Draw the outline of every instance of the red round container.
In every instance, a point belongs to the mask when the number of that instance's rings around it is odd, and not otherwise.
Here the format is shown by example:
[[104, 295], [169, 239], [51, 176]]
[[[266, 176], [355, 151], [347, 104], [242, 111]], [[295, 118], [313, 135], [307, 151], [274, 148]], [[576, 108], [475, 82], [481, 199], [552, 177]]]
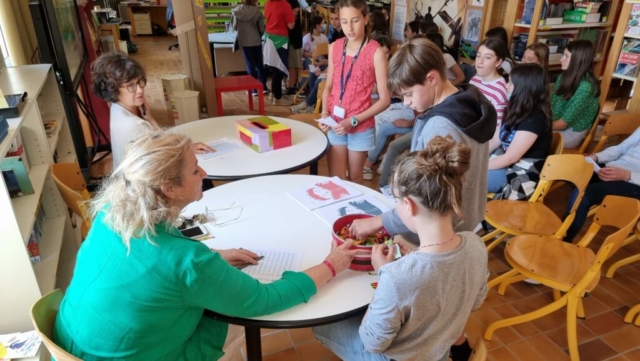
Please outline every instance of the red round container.
[[[344, 241], [339, 235], [340, 230], [345, 226], [357, 219], [369, 218], [373, 216], [365, 214], [350, 214], [337, 219], [334, 223], [333, 226], [332, 238], [340, 245], [344, 243]], [[374, 269], [371, 263], [371, 258], [370, 254], [366, 254], [362, 255], [358, 255], [354, 257], [349, 268], [358, 271], [367, 271], [365, 272], [373, 271]], [[371, 250], [373, 246], [355, 245], [350, 248], [355, 249]], [[389, 235], [384, 228], [380, 231], [387, 235]]]

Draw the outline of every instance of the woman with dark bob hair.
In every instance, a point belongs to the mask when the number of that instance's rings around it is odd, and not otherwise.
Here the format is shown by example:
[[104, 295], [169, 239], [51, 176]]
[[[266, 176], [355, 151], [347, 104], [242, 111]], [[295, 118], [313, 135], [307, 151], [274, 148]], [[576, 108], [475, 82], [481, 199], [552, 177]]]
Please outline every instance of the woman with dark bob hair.
[[204, 244], [182, 236], [175, 225], [182, 209], [202, 198], [202, 181], [207, 174], [199, 166], [189, 137], [170, 131], [153, 131], [142, 135], [128, 147], [122, 163], [105, 182], [90, 204], [92, 227], [78, 254], [73, 277], [60, 306], [54, 326], [54, 342], [66, 351], [83, 360], [172, 360], [234, 360], [242, 344], [241, 328], [204, 316], [205, 309], [235, 317], [254, 317], [277, 312], [307, 301], [324, 285], [347, 268], [358, 250], [349, 250], [354, 241], [349, 240], [339, 247], [334, 243], [324, 261], [301, 272], [285, 271], [279, 280], [265, 285], [235, 267], [247, 263], [256, 264], [257, 254], [243, 249], [211, 249]]
[[[101, 55], [91, 66], [91, 71], [93, 86], [93, 92], [102, 99], [110, 103], [110, 135], [113, 157], [113, 170], [117, 168], [123, 160], [126, 145], [134, 141], [140, 136], [158, 128], [157, 123], [149, 110], [149, 105], [145, 97], [146, 73], [141, 64], [124, 53], [118, 52], [110, 52]], [[202, 143], [196, 143], [193, 150], [197, 153], [202, 153], [215, 150]]]

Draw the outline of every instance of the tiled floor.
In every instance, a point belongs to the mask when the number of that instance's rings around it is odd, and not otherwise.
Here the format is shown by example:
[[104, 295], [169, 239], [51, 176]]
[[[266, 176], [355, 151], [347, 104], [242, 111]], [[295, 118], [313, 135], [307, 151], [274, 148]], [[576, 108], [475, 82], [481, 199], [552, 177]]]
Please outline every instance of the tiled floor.
[[[640, 302], [640, 262], [620, 269], [613, 279], [602, 278], [598, 286], [584, 301], [587, 319], [578, 321], [578, 333], [581, 361], [640, 360], [640, 328], [623, 322], [623, 317], [630, 306]], [[566, 336], [566, 313], [562, 309], [543, 318], [517, 326], [501, 329], [496, 332], [492, 341], [488, 341], [489, 360], [499, 361], [508, 360], [532, 361], [543, 360], [568, 360]], [[551, 292], [545, 286], [534, 286], [524, 283], [518, 283], [509, 288], [505, 296], [499, 296], [494, 288], [490, 292], [482, 307], [473, 313], [466, 327], [467, 334], [472, 343], [481, 336], [489, 323], [504, 318], [528, 312], [549, 303], [552, 298]], [[181, 72], [179, 51], [167, 52], [167, 44], [174, 40], [166, 38], [137, 37], [133, 41], [138, 45], [139, 53], [133, 56], [146, 66], [149, 81], [147, 92], [153, 114], [160, 123], [170, 125], [164, 105], [160, 77], [164, 74]], [[263, 330], [263, 353], [265, 361], [314, 360], [338, 360], [315, 340], [310, 329], [290, 330]], [[248, 114], [246, 96], [242, 93], [225, 93], [225, 114]], [[489, 254], [489, 267], [492, 273], [492, 277], [509, 269], [501, 247]], [[550, 205], [558, 214], [562, 213], [568, 196], [567, 189], [560, 189], [549, 199]], [[617, 260], [640, 252], [640, 241], [623, 248], [610, 260], [605, 263], [605, 268]], [[267, 107], [268, 115], [287, 116], [287, 107]], [[322, 159], [319, 169], [321, 174], [328, 174], [326, 159]], [[602, 239], [591, 242], [594, 250], [601, 245]], [[375, 188], [377, 178], [365, 185]]]

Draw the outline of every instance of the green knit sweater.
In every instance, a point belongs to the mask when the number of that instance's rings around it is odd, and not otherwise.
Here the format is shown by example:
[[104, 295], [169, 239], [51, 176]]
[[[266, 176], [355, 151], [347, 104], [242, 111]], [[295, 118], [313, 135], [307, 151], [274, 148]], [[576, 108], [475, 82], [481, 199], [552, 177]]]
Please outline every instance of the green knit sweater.
[[120, 237], [103, 223], [103, 215], [99, 215], [93, 223], [89, 234], [78, 254], [74, 276], [61, 305], [54, 329], [54, 341], [64, 349], [83, 360], [216, 360], [224, 354], [221, 350], [226, 338], [228, 324], [203, 317], [204, 308], [230, 316], [251, 317], [273, 313], [307, 301], [316, 291], [314, 283], [306, 274], [299, 272], [285, 272], [281, 280], [268, 284], [263, 284], [228, 264], [221, 256], [202, 243], [181, 237], [175, 228], [159, 225], [152, 244], [145, 239], [132, 239], [129, 255]]

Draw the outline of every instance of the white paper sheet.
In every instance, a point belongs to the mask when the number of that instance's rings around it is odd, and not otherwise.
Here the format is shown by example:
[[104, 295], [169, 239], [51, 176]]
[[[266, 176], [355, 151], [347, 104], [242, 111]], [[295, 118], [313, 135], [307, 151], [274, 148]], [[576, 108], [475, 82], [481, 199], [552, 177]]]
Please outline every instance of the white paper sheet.
[[341, 201], [361, 196], [363, 193], [348, 185], [338, 177], [333, 178], [293, 189], [287, 192], [288, 194], [302, 205], [309, 210], [313, 210]]
[[328, 116], [329, 117], [320, 118], [315, 120], [318, 121], [318, 122], [326, 125], [332, 127], [336, 125], [337, 125], [337, 123], [332, 117]]
[[403, 4], [399, 2], [396, 2], [394, 12], [394, 20], [392, 32], [392, 40], [398, 41], [400, 42], [404, 41], [404, 29], [406, 21], [406, 17], [407, 11], [406, 2]]
[[36, 331], [31, 331], [27, 332], [0, 335], [0, 349], [4, 349], [7, 353], [4, 355], [0, 355], [0, 357], [3, 357], [7, 359], [31, 357], [35, 356], [39, 349], [42, 341]]
[[215, 152], [211, 152], [202, 154], [197, 154], [198, 160], [205, 160], [220, 156], [242, 149], [243, 145], [238, 141], [227, 138], [222, 138], [215, 141], [206, 144], [215, 149]]
[[261, 256], [265, 257], [259, 261], [258, 265], [250, 265], [241, 270], [263, 283], [270, 283], [280, 279], [284, 271], [300, 271], [303, 253], [302, 251], [298, 251], [271, 249], [249, 249], [253, 252]]
[[587, 162], [592, 164], [594, 168], [594, 172], [597, 173], [599, 172], [601, 168], [599, 166], [593, 159], [589, 157], [585, 157], [585, 159]]
[[350, 214], [367, 214], [373, 216], [380, 215], [391, 209], [373, 196], [363, 196], [332, 204], [328, 206], [317, 209], [315, 212], [322, 220], [330, 226], [340, 217]]

